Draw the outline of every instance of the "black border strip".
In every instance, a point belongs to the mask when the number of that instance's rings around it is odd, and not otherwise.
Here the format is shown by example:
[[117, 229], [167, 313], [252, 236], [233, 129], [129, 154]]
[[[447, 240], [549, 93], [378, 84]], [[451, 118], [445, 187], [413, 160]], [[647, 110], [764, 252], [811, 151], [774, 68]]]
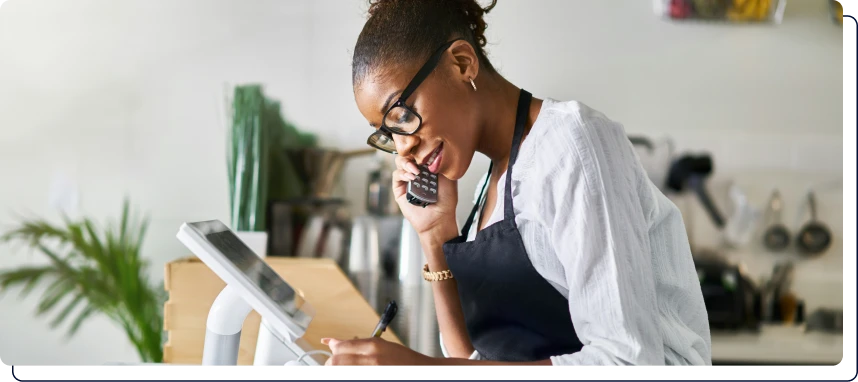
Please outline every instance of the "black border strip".
[[[624, 379], [678, 379], [733, 380], [737, 378], [772, 380], [831, 379], [855, 381], [855, 341], [848, 341], [847, 368], [779, 365], [771, 367], [716, 367], [712, 369], [671, 368], [661, 369], [615, 368], [610, 369], [522, 368], [476, 368], [454, 369], [440, 368], [430, 369], [408, 368], [348, 368], [340, 369], [296, 368], [267, 368], [263, 369], [245, 368], [216, 369], [204, 368], [113, 368], [91, 369], [23, 369], [11, 367], [7, 370], [7, 380], [18, 382], [74, 381], [81, 380], [132, 380], [136, 381], [203, 380], [235, 381], [258, 380], [304, 379], [309, 380], [346, 378], [353, 379], [418, 379], [453, 378], [518, 380], [537, 379], [615, 380]], [[855, 88], [858, 78], [854, 77], [855, 64], [855, 26], [858, 21], [858, 15], [852, 1], [843, 0], [846, 4], [847, 14], [844, 38], [848, 38], [848, 80], [849, 124], [848, 128], [849, 164], [855, 163], [855, 138], [851, 130], [856, 127], [854, 100]], [[855, 272], [848, 272], [847, 278], [849, 293], [846, 310], [848, 332], [854, 332], [855, 288]], [[848, 214], [849, 236], [852, 239], [855, 225], [854, 214]], [[855, 206], [853, 192], [849, 192], [849, 204]], [[851, 261], [853, 270], [856, 265]]]
[[554, 379], [597, 380], [660, 379], [674, 380], [679, 379], [734, 380], [738, 379], [793, 380], [809, 379], [852, 380], [855, 376], [855, 370], [834, 366], [824, 367], [730, 367], [706, 369], [702, 368], [541, 368], [359, 368], [230, 368], [223, 369], [203, 368], [135, 368], [92, 369], [9, 369], [9, 380], [17, 382], [35, 382], [89, 380], [132, 380], [136, 381], [197, 380], [242, 381], [250, 380], [293, 379], [369, 378], [376, 379], [462, 379], [498, 379], [511, 380]]
[[[855, 9], [855, 1], [849, 0], [842, 0], [847, 14], [843, 17], [845, 25], [843, 38], [847, 39], [847, 94], [848, 124], [846, 134], [848, 138], [849, 160], [847, 165], [855, 163], [855, 136], [852, 131], [857, 125], [855, 119], [855, 86], [858, 80], [855, 76], [855, 26], [858, 13]], [[854, 324], [855, 326], [854, 311], [857, 306], [855, 302], [855, 262], [851, 258], [851, 250], [847, 243], [846, 254], [847, 264], [845, 264], [846, 274], [846, 287], [848, 294], [844, 308], [846, 321], [844, 327], [843, 337], [847, 344], [846, 365], [849, 369], [850, 380], [854, 382], [855, 366], [855, 341], [849, 341], [848, 333], [855, 333]], [[847, 213], [848, 232], [847, 236], [854, 240], [855, 214]], [[850, 206], [855, 206], [854, 187], [850, 179], [848, 201]], [[847, 171], [847, 176], [850, 175], [851, 171]]]

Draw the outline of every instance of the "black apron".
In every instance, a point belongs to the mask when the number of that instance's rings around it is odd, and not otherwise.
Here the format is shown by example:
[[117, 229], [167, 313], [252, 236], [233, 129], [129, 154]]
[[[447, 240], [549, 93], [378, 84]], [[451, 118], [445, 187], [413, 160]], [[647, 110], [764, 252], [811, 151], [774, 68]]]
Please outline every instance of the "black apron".
[[443, 248], [447, 262], [457, 284], [468, 333], [473, 346], [485, 359], [498, 361], [519, 362], [545, 360], [552, 356], [574, 353], [582, 348], [571, 320], [568, 308], [568, 300], [535, 270], [528, 256], [515, 222], [511, 183], [513, 166], [516, 160], [530, 108], [531, 94], [522, 89], [518, 105], [514, 135], [505, 182], [505, 191], [503, 203], [504, 219], [478, 232], [474, 241], [468, 242], [467, 237], [486, 187], [481, 192], [460, 237], [445, 243]]

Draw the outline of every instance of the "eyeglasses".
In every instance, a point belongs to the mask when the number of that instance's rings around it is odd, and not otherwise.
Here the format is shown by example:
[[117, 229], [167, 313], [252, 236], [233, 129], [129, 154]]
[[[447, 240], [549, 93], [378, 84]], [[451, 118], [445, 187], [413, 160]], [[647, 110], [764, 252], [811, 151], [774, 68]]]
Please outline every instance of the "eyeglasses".
[[422, 117], [405, 103], [410, 96], [423, 81], [428, 77], [438, 64], [444, 52], [455, 42], [463, 39], [456, 39], [446, 43], [437, 50], [421, 68], [405, 89], [397, 100], [388, 110], [385, 114], [380, 127], [368, 137], [367, 143], [372, 147], [389, 153], [396, 154], [396, 149], [393, 134], [402, 135], [414, 135], [422, 126]]

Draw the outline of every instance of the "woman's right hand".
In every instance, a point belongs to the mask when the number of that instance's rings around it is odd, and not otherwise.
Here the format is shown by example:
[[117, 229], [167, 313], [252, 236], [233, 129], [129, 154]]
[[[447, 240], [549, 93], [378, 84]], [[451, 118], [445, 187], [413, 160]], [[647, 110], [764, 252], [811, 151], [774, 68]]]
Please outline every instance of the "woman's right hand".
[[424, 207], [416, 206], [409, 203], [406, 197], [408, 182], [416, 178], [416, 174], [420, 172], [417, 165], [413, 162], [397, 155], [395, 162], [397, 167], [392, 176], [394, 197], [404, 216], [409, 221], [420, 237], [424, 245], [431, 244], [441, 244], [458, 236], [458, 230], [455, 215], [458, 197], [457, 182], [450, 180], [439, 174], [438, 179], [438, 202]]

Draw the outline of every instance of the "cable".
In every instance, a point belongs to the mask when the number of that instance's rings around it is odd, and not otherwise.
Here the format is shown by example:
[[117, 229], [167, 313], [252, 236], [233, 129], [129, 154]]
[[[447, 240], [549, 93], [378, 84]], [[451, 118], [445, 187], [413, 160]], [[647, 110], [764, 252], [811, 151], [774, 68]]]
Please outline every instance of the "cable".
[[300, 366], [303, 359], [305, 357], [309, 355], [320, 354], [324, 354], [329, 358], [333, 357], [331, 353], [323, 350], [315, 350], [307, 352], [306, 352], [300, 356], [297, 360], [287, 362], [284, 366]]

